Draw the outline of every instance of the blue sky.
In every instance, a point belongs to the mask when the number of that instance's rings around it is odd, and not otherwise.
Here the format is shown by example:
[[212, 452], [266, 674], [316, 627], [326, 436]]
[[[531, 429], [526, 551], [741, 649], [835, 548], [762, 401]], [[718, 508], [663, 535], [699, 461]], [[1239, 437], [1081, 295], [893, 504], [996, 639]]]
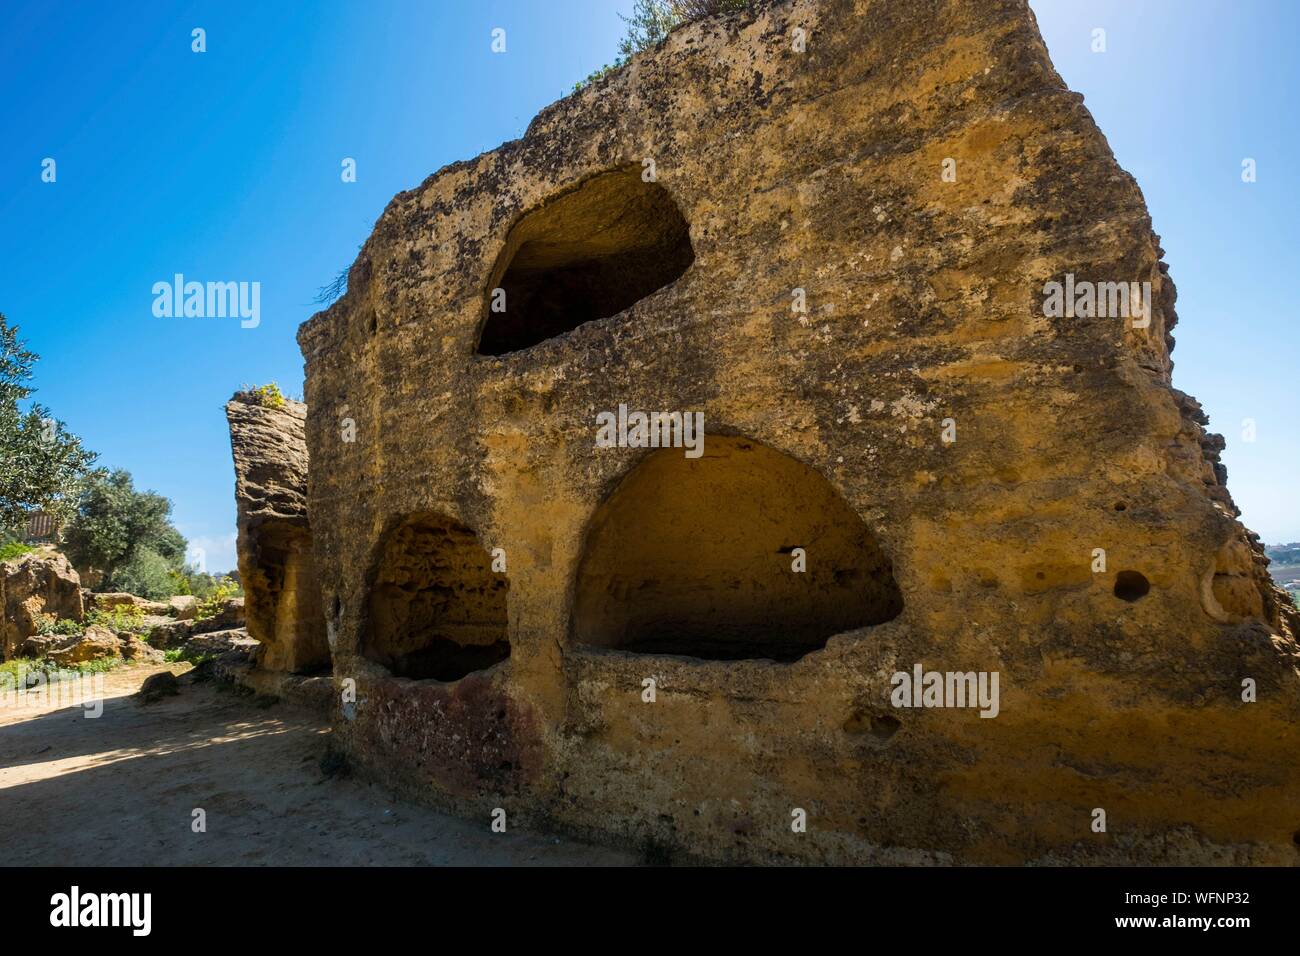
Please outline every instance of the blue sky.
[[[534, 113], [614, 56], [631, 0], [551, 0], [539, 2], [65, 3], [0, 1], [6, 24], [0, 44], [0, 308], [40, 355], [36, 396], [101, 455], [101, 464], [130, 469], [139, 484], [172, 498], [178, 528], [206, 551], [210, 570], [233, 567], [233, 477], [223, 404], [240, 384], [276, 381], [290, 394], [302, 394], [302, 360], [294, 338], [297, 326], [314, 312], [313, 295], [351, 261], [389, 199], [441, 167], [521, 135]], [[1179, 290], [1175, 385], [1197, 396], [1228, 440], [1230, 484], [1247, 522], [1268, 541], [1300, 540], [1300, 511], [1292, 484], [1300, 475], [1300, 439], [1294, 418], [1300, 338], [1291, 321], [1300, 209], [1289, 162], [1297, 147], [1298, 60], [1291, 54], [1300, 8], [1287, 0], [1037, 0], [1032, 3], [1057, 67], [1071, 88], [1081, 91], [1120, 160], [1143, 187]], [[180, 272], [195, 279], [261, 282], [261, 325], [247, 330], [231, 319], [155, 319], [152, 284]], [[1258, 183], [1241, 183], [1242, 158], [1257, 159]], [[191, 52], [191, 29], [206, 29], [207, 53]], [[491, 30], [506, 29], [506, 54], [491, 53]], [[340, 162], [354, 157], [358, 182], [341, 182]], [[45, 156], [57, 161], [57, 183], [39, 179]], [[1090, 51], [1096, 27], [1106, 30], [1106, 53]], [[1241, 422], [1255, 420], [1256, 441], [1242, 441]]]

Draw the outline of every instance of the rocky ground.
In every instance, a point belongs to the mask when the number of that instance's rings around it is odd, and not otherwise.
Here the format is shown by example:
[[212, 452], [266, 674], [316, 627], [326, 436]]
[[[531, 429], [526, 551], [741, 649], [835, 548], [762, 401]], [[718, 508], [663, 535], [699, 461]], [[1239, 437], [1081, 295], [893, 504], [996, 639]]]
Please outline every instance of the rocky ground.
[[[0, 816], [6, 836], [0, 855], [2, 865], [618, 865], [638, 862], [629, 854], [535, 833], [492, 834], [487, 821], [466, 821], [396, 800], [386, 792], [322, 764], [330, 736], [325, 721], [306, 710], [243, 693], [222, 682], [190, 683], [182, 675], [178, 693], [147, 705], [134, 696], [147, 677], [165, 671], [184, 675], [190, 665], [136, 664], [106, 673], [103, 716], [87, 720], [81, 707], [0, 708]], [[206, 833], [191, 829], [195, 808], [206, 813]]]

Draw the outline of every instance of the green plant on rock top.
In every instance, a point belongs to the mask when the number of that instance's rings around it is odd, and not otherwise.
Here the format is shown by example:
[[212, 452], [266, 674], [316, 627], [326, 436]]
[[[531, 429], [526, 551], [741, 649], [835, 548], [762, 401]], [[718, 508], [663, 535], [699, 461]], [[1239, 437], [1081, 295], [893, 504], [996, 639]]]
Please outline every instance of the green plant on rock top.
[[37, 634], [41, 636], [50, 636], [54, 635], [65, 636], [77, 635], [84, 631], [84, 624], [69, 618], [60, 619], [52, 614], [44, 613], [37, 615], [35, 621]]
[[213, 655], [197, 651], [185, 646], [171, 649], [164, 652], [164, 662], [169, 663], [190, 663], [196, 667], [206, 661], [214, 659]]
[[277, 383], [272, 382], [264, 385], [248, 388], [247, 393], [254, 403], [264, 407], [277, 409], [285, 407], [285, 399]]
[[141, 632], [148, 630], [143, 609], [133, 604], [123, 604], [104, 610], [98, 609], [91, 611], [87, 618], [86, 625], [95, 624], [104, 627], [115, 633], [126, 632]]
[[0, 561], [7, 561], [17, 558], [34, 550], [34, 548], [19, 541], [12, 541], [0, 546]]
[[211, 617], [219, 613], [227, 600], [239, 595], [240, 587], [230, 577], [224, 577], [218, 580], [211, 593], [204, 599], [198, 602], [196, 609], [196, 619], [200, 620]]

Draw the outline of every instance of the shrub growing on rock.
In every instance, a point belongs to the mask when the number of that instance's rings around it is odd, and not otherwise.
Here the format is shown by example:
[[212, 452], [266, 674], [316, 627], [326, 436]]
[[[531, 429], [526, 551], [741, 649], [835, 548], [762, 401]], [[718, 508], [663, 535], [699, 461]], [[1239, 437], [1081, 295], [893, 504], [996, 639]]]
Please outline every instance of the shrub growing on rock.
[[87, 616], [87, 624], [98, 624], [108, 628], [115, 633], [128, 632], [140, 632], [146, 629], [145, 616], [144, 612], [140, 607], [133, 604], [121, 604], [106, 610], [94, 610]]
[[85, 624], [70, 618], [59, 618], [53, 614], [40, 614], [37, 620], [37, 634], [43, 636], [57, 635], [62, 636], [69, 636], [81, 633], [84, 629]]
[[741, 10], [749, 5], [749, 0], [636, 0], [630, 17], [620, 16], [627, 25], [626, 33], [619, 43], [619, 56], [613, 64], [607, 64], [573, 86], [576, 91], [614, 71], [625, 64], [636, 53], [654, 46], [666, 38], [671, 31], [682, 24], [716, 14]]
[[210, 593], [200, 601], [196, 609], [195, 617], [198, 621], [209, 618], [219, 613], [228, 599], [242, 595], [238, 584], [229, 578], [220, 578]]
[[277, 383], [272, 382], [265, 385], [248, 388], [245, 392], [255, 404], [270, 408], [282, 408], [285, 404], [285, 399]]
[[0, 561], [7, 561], [21, 556], [33, 550], [34, 549], [30, 546], [18, 541], [11, 541], [0, 546]]

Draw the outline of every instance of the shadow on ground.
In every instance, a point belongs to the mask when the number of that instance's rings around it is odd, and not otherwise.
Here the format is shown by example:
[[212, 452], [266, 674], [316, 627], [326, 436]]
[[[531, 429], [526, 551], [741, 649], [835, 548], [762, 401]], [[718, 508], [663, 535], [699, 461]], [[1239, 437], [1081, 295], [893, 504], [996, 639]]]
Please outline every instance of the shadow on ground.
[[[319, 767], [329, 733], [323, 721], [308, 713], [279, 703], [269, 707], [215, 684], [184, 686], [178, 696], [145, 706], [128, 696], [154, 668], [113, 674], [101, 718], [87, 719], [81, 707], [34, 711], [0, 709], [0, 863], [10, 866], [183, 865], [618, 865], [638, 862], [629, 854], [536, 833], [491, 834], [487, 821], [471, 822], [397, 800], [381, 788], [351, 779], [325, 778]], [[196, 808], [206, 812], [206, 833], [194, 833], [191, 827]]]

